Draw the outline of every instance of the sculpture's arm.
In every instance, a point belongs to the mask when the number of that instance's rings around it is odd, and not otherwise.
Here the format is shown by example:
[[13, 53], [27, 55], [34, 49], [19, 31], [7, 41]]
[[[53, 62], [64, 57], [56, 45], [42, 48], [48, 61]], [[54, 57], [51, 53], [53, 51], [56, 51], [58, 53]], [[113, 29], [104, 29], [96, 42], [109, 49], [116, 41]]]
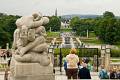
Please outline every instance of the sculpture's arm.
[[43, 20], [38, 20], [40, 21], [36, 21], [30, 22], [32, 23], [28, 26], [29, 30], [31, 28], [36, 28], [43, 25]]
[[41, 29], [41, 36], [42, 34], [45, 38], [47, 36], [46, 31], [43, 25], [42, 27], [41, 25], [42, 29], [41, 27], [42, 31]]

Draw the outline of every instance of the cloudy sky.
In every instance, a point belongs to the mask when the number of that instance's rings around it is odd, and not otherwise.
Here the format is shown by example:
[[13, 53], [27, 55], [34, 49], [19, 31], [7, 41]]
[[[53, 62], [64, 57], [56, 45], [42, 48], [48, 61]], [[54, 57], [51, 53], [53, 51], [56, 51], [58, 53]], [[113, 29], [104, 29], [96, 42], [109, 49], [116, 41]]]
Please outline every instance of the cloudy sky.
[[52, 15], [54, 14], [56, 7], [58, 11], [58, 15], [75, 14], [100, 14], [100, 16], [103, 12], [108, 11], [110, 11], [114, 13], [115, 15], [120, 16], [120, 0], [0, 0], [0, 12], [9, 14], [24, 15], [30, 14], [34, 12], [39, 11], [43, 13], [45, 15]]

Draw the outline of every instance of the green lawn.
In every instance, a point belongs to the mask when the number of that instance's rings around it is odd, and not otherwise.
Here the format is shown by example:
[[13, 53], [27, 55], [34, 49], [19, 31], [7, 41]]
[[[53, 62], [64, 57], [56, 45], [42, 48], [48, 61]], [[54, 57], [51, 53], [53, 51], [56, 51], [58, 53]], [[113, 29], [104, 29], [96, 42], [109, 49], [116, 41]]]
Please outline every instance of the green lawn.
[[47, 37], [59, 37], [60, 36], [60, 32], [47, 32]]
[[94, 37], [92, 38], [80, 38], [81, 41], [85, 43], [89, 43], [98, 44], [103, 44], [103, 42], [98, 39]]
[[116, 45], [119, 49], [120, 47], [120, 43]]
[[72, 29], [68, 28], [69, 29], [62, 29], [59, 31], [64, 32], [72, 32]]
[[93, 37], [91, 38], [96, 37], [95, 33], [93, 32], [89, 32], [89, 38], [90, 38]]
[[120, 62], [120, 60], [110, 60], [113, 62]]

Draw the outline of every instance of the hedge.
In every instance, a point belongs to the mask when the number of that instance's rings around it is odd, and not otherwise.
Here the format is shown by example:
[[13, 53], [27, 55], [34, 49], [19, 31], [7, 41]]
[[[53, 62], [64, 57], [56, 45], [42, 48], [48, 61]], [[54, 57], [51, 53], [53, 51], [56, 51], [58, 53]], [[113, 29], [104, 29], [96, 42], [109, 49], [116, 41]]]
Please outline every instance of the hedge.
[[[79, 48], [81, 49], [77, 49], [77, 55], [80, 57], [94, 57], [92, 56], [97, 55], [97, 52], [99, 57], [100, 55], [100, 50], [96, 51], [98, 50], [93, 48], [94, 49], [83, 48]], [[69, 55], [70, 49], [70, 48], [61, 48], [62, 56], [65, 57], [68, 53]], [[60, 54], [60, 48], [56, 48], [55, 50], [54, 48], [54, 52], [55, 56]]]
[[120, 50], [118, 49], [111, 49], [111, 57], [120, 57]]

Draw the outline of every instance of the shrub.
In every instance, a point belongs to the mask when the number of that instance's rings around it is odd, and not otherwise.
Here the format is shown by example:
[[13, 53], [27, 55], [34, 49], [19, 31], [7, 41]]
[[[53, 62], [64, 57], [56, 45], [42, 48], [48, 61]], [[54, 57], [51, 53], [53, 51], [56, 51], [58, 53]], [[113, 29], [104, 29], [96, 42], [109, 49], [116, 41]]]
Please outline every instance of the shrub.
[[111, 50], [111, 57], [120, 57], [120, 50], [112, 49]]
[[[94, 57], [92, 56], [97, 55], [97, 52], [99, 57], [100, 55], [100, 50], [96, 49], [93, 48], [93, 49], [86, 48], [82, 48], [78, 49], [77, 47], [77, 55], [80, 57]], [[69, 55], [70, 49], [71, 48], [61, 48], [61, 52], [63, 57], [65, 57], [68, 53]], [[56, 48], [55, 50], [54, 48], [54, 51], [55, 55], [54, 53], [55, 56], [60, 54], [60, 48]]]

